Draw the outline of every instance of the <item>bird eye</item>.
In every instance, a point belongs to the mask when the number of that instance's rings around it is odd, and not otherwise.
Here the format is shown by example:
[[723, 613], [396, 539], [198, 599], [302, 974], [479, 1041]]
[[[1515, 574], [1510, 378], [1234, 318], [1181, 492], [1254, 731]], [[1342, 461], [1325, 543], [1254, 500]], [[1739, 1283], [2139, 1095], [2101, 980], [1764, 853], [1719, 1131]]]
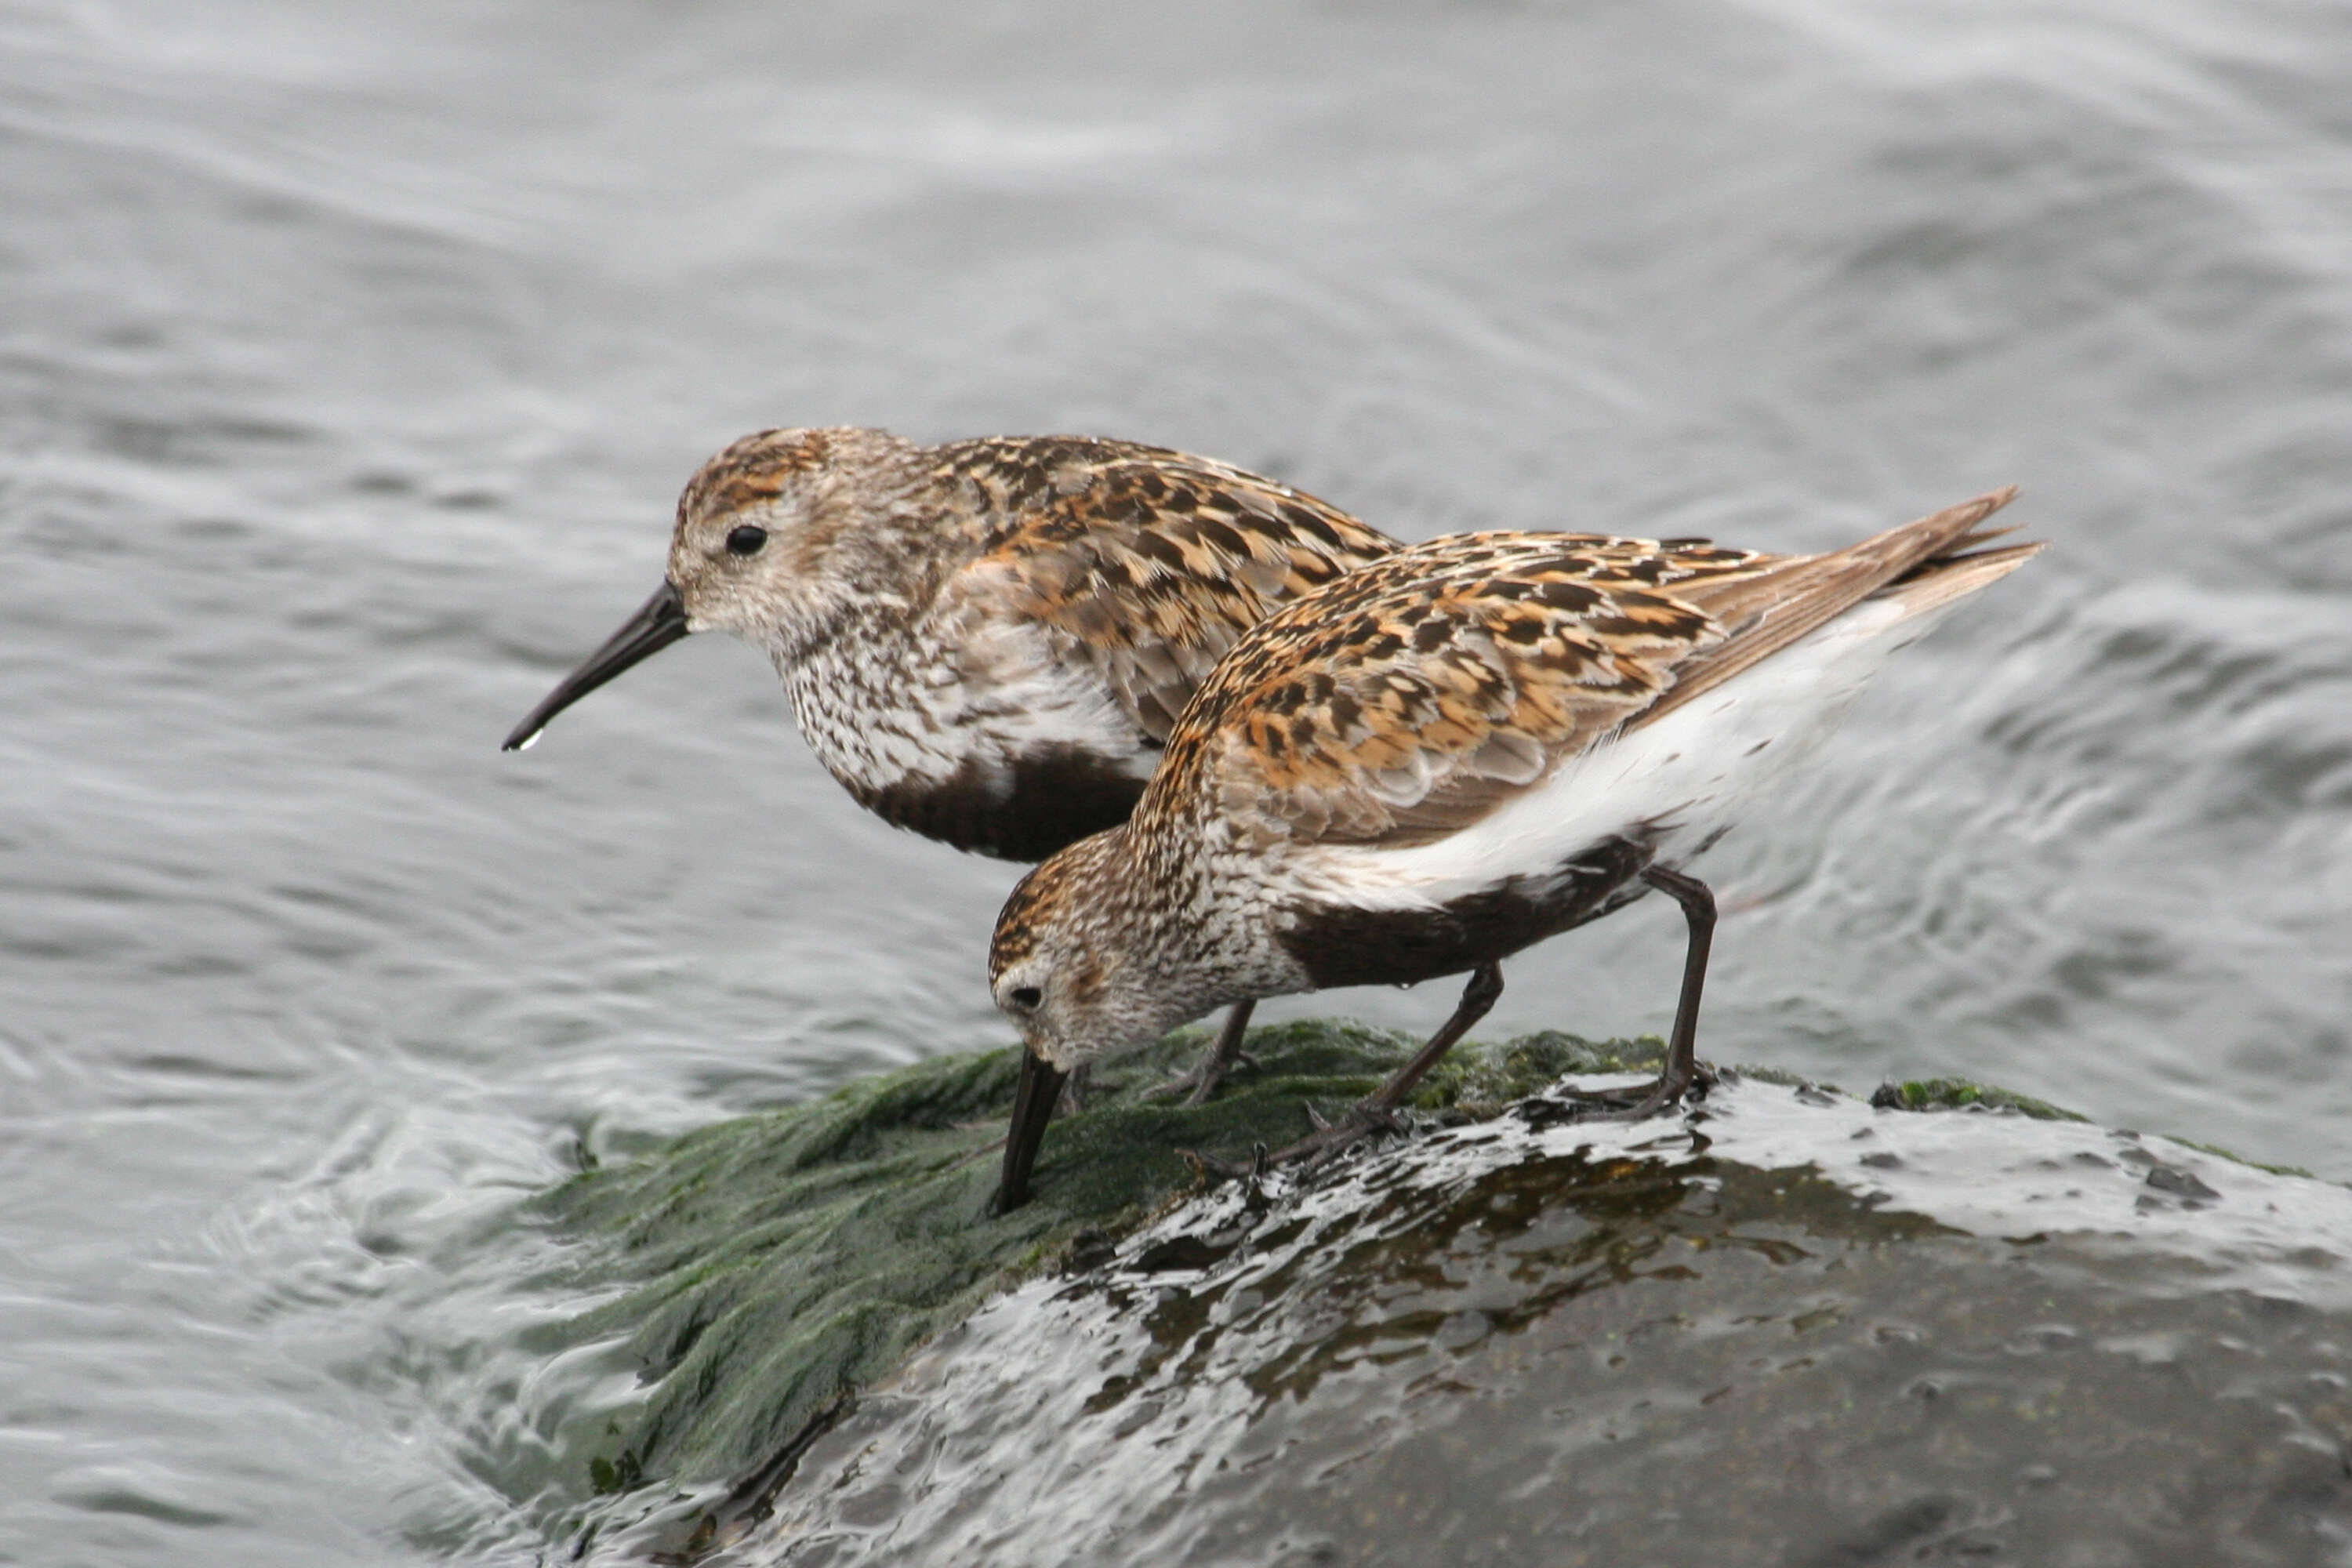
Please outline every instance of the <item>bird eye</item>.
[[1014, 1005], [1024, 1009], [1033, 1009], [1042, 1003], [1042, 991], [1036, 986], [1020, 986], [1010, 991], [1010, 998]]
[[756, 525], [746, 524], [734, 527], [726, 537], [727, 549], [732, 553], [740, 556], [748, 556], [755, 553], [762, 548], [768, 538], [767, 531]]

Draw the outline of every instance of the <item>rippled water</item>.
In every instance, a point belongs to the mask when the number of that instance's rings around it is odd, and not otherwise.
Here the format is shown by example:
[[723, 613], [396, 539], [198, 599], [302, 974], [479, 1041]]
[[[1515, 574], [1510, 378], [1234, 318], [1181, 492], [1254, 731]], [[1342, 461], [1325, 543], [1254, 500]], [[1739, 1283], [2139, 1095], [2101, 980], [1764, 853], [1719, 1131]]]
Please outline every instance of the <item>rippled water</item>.
[[[802, 751], [761, 661], [735, 646], [690, 643], [595, 697], [525, 758], [495, 754], [505, 727], [653, 585], [677, 485], [711, 447], [767, 423], [879, 422], [919, 436], [1084, 429], [1175, 444], [1276, 472], [1399, 532], [1573, 524], [1820, 547], [2014, 479], [2021, 520], [2058, 547], [1904, 658], [1814, 772], [1727, 842], [1706, 1048], [1864, 1086], [1892, 1070], [1966, 1072], [2079, 1109], [2352, 1177], [2338, 1128], [2352, 1090], [2352, 16], [2317, 3], [1832, 4], [812, 7], [0, 0], [0, 1555], [30, 1562], [287, 1563], [530, 1553], [515, 1476], [562, 1458], [509, 1414], [538, 1366], [519, 1326], [575, 1304], [505, 1206], [576, 1163], [883, 1064], [1003, 1039], [978, 980], [983, 933], [1013, 869], [945, 853], [864, 819]], [[1673, 911], [1643, 908], [1518, 961], [1494, 1026], [1659, 1027], [1680, 957]], [[1310, 1005], [1425, 1026], [1448, 997], [1355, 993]]]

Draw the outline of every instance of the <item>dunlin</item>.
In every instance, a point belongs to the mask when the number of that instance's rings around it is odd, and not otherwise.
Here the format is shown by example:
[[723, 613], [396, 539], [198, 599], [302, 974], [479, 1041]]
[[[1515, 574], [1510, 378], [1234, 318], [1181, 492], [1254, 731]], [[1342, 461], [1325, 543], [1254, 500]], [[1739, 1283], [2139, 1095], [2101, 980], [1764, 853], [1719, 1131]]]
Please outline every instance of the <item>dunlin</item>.
[[[1314, 496], [1222, 463], [1150, 446], [1075, 437], [991, 437], [926, 447], [876, 428], [765, 430], [737, 441], [706, 462], [682, 492], [663, 586], [506, 737], [506, 750], [529, 747], [556, 713], [645, 658], [695, 631], [723, 629], [769, 653], [811, 750], [861, 805], [895, 825], [982, 855], [1032, 861], [1128, 817], [1191, 693], [1236, 638], [1276, 605], [1393, 550], [1394, 542]], [[1234, 1016], [1194, 1084], [1204, 1096], [1238, 1047], [1246, 1008]]]
[[1022, 1204], [1062, 1076], [1097, 1058], [1139, 1047], [1218, 1005], [1326, 987], [1470, 974], [1456, 1011], [1417, 1055], [1367, 1100], [1276, 1159], [1323, 1153], [1389, 1122], [1409, 1091], [1501, 994], [1500, 961], [1543, 939], [1608, 913], [1656, 887], [1682, 904], [1689, 933], [1683, 983], [1664, 1068], [1655, 1083], [1615, 1101], [1615, 1114], [1645, 1115], [1677, 1102], [1694, 1079], [1696, 1018], [1715, 912], [1709, 889], [1680, 868], [1727, 827], [1744, 801], [1821, 739], [1885, 655], [1926, 631], [1940, 610], [2012, 571], [2041, 546], [1984, 548], [1979, 524], [2015, 493], [2006, 489], [1823, 555], [1774, 555], [1691, 540], [1656, 542], [1577, 534], [1471, 533], [1405, 548], [1277, 611], [1243, 637], [1196, 694], [1167, 741], [1163, 763], [1129, 820], [1057, 853], [1024, 878], [1000, 915], [990, 958], [992, 992], [1027, 1046], [997, 1204]]

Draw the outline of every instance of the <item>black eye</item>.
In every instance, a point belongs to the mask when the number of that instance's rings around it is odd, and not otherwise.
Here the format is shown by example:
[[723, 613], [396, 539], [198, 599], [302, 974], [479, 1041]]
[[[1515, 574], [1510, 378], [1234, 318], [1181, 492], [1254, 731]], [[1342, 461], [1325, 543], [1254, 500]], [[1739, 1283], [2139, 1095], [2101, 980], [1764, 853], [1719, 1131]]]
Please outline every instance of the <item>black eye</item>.
[[1013, 989], [1010, 994], [1010, 999], [1017, 1005], [1024, 1008], [1035, 1008], [1042, 1001], [1042, 990], [1034, 986], [1021, 986]]
[[730, 552], [740, 556], [747, 556], [757, 552], [762, 548], [768, 538], [767, 531], [756, 525], [745, 524], [733, 528], [727, 536], [726, 544]]

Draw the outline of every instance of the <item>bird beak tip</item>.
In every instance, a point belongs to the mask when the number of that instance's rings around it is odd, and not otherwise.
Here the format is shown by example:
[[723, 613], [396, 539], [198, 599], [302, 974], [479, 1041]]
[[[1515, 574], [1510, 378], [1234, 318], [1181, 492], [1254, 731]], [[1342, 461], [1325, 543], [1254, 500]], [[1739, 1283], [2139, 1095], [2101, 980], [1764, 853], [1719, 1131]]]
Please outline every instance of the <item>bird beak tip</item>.
[[537, 741], [550, 721], [573, 702], [656, 652], [689, 635], [692, 628], [677, 585], [666, 579], [661, 588], [599, 648], [561, 683], [509, 734], [501, 747], [502, 752], [525, 751]]

